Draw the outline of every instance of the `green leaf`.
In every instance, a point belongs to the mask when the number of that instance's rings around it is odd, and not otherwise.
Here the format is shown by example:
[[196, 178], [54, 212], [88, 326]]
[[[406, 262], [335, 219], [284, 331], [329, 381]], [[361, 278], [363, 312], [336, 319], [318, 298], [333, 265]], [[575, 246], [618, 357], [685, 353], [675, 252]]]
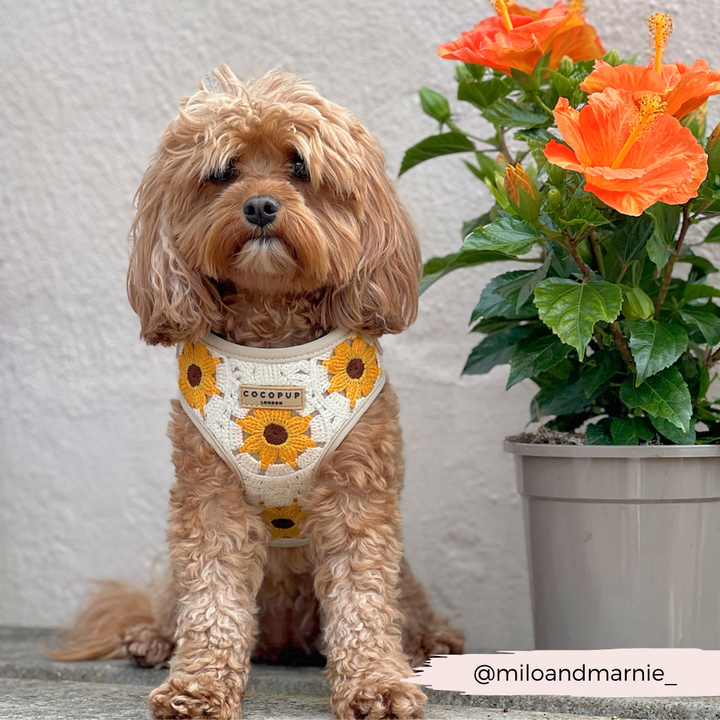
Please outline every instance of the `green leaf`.
[[450, 272], [457, 269], [491, 262], [514, 259], [512, 257], [501, 253], [476, 250], [461, 250], [460, 252], [447, 255], [443, 257], [432, 258], [425, 263], [423, 270], [423, 276], [420, 282], [419, 295], [424, 292], [439, 279]]
[[479, 343], [472, 351], [463, 370], [463, 374], [485, 374], [497, 365], [509, 362], [519, 343], [536, 333], [537, 329], [531, 326], [516, 326], [490, 334]]
[[683, 301], [688, 302], [703, 298], [716, 297], [720, 297], [720, 289], [701, 283], [686, 284], [686, 285], [683, 291]]
[[673, 243], [679, 224], [681, 213], [681, 207], [668, 205], [658, 202], [645, 211], [655, 220], [655, 228], [651, 237], [646, 246], [648, 254], [652, 262], [661, 270], [669, 260]]
[[655, 417], [650, 416], [650, 420], [657, 431], [672, 442], [679, 445], [696, 445], [696, 431], [694, 425], [691, 424], [688, 430], [684, 431], [674, 425], [674, 424], [663, 418]]
[[499, 289], [526, 275], [527, 271], [510, 271], [494, 278], [485, 287], [482, 292], [478, 303], [472, 313], [471, 323], [480, 318], [503, 317], [516, 319], [534, 317], [536, 313], [535, 309], [530, 302], [516, 311], [515, 303], [507, 300], [498, 293]]
[[576, 234], [582, 231], [589, 226], [600, 227], [610, 221], [595, 207], [589, 194], [584, 194], [579, 197], [573, 198], [565, 208], [562, 217], [558, 217], [558, 223], [563, 227], [576, 228]]
[[444, 123], [449, 119], [451, 114], [449, 104], [446, 98], [442, 95], [426, 87], [422, 87], [419, 92], [422, 108], [425, 113], [442, 123]]
[[618, 226], [618, 231], [614, 233], [612, 241], [613, 250], [619, 262], [623, 265], [629, 264], [643, 251], [655, 228], [652, 218], [645, 215], [637, 217], [629, 217]]
[[425, 160], [444, 155], [475, 150], [473, 143], [463, 134], [458, 132], [448, 132], [426, 138], [406, 151], [401, 166], [399, 176]]
[[549, 70], [551, 81], [560, 96], [571, 100], [578, 86], [577, 82], [565, 77], [555, 70]]
[[476, 158], [478, 163], [478, 167], [468, 161], [464, 161], [469, 170], [479, 179], [485, 181], [489, 180], [494, 181], [497, 172], [502, 172], [502, 167], [492, 158], [482, 153], [476, 152]]
[[536, 394], [531, 406], [532, 419], [537, 421], [535, 403], [539, 408], [541, 417], [549, 415], [561, 415], [580, 412], [591, 404], [591, 400], [586, 397], [579, 381], [569, 384], [565, 381], [561, 384], [544, 387]]
[[523, 342], [518, 346], [511, 358], [511, 368], [506, 390], [525, 379], [532, 377], [555, 366], [568, 355], [571, 347], [561, 342], [556, 335], [547, 336]]
[[581, 367], [580, 374], [581, 385], [587, 398], [594, 396], [601, 387], [615, 376], [620, 371], [623, 366], [622, 357], [615, 351], [598, 351], [586, 360]]
[[465, 222], [462, 226], [461, 232], [463, 240], [473, 231], [486, 225], [491, 222], [491, 213], [488, 212], [474, 219]]
[[520, 127], [525, 129], [548, 124], [549, 118], [546, 113], [528, 109], [508, 98], [503, 98], [496, 101], [483, 111], [483, 116], [494, 125], [504, 127]]
[[696, 326], [702, 333], [708, 345], [715, 345], [720, 342], [720, 318], [717, 313], [717, 309], [711, 302], [707, 305], [698, 307], [689, 307], [687, 306], [680, 310], [681, 317], [686, 323]]
[[720, 242], [720, 224], [716, 224], [710, 231], [705, 238], [703, 242], [710, 243], [715, 243]]
[[583, 359], [585, 348], [590, 340], [596, 322], [600, 320], [611, 322], [616, 319], [621, 309], [623, 297], [620, 287], [603, 280], [594, 280], [582, 283], [578, 283], [571, 279], [549, 278], [539, 283], [535, 290], [535, 304], [538, 308], [540, 319], [544, 322], [559, 336], [562, 341], [576, 349], [581, 360]]
[[670, 367], [682, 354], [687, 349], [688, 341], [688, 335], [680, 325], [673, 323], [665, 323], [649, 320], [625, 321], [624, 327], [630, 334], [629, 345], [637, 367], [636, 386], [640, 385], [649, 377], [666, 368]]
[[537, 88], [537, 86], [533, 77], [520, 70], [515, 68], [511, 68], [511, 76], [518, 86], [524, 90], [531, 92]]
[[613, 439], [610, 433], [611, 422], [611, 418], [603, 418], [598, 422], [587, 426], [586, 431], [585, 445], [613, 445]]
[[639, 440], [650, 441], [655, 437], [655, 432], [649, 427], [645, 421], [639, 418], [615, 418], [611, 424], [611, 434], [615, 445], [638, 445]]
[[639, 386], [635, 387], [632, 377], [628, 377], [620, 389], [620, 398], [630, 409], [639, 408], [652, 416], [666, 419], [676, 426], [684, 431], [688, 431], [692, 414], [692, 402], [688, 388], [678, 369], [674, 367], [670, 367], [650, 377]]
[[479, 250], [501, 252], [507, 255], [520, 255], [529, 252], [534, 244], [538, 239], [537, 233], [527, 222], [516, 216], [506, 216], [472, 233], [467, 237], [463, 246], [463, 250]]
[[513, 83], [506, 78], [494, 78], [484, 82], [478, 82], [468, 79], [460, 82], [458, 88], [458, 100], [467, 101], [473, 104], [482, 110], [488, 107], [498, 100], [506, 96], [513, 88]]
[[702, 279], [707, 275], [719, 271], [708, 259], [697, 255], [687, 246], [684, 245], [676, 262], [690, 263], [693, 267], [687, 282], [694, 283]]

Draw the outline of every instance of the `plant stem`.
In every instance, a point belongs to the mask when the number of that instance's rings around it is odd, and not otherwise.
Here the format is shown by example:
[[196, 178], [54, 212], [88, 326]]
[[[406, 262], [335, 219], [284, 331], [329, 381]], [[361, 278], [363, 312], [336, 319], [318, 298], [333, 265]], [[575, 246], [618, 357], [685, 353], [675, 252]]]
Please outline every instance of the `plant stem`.
[[683, 206], [681, 229], [673, 251], [665, 268], [661, 287], [655, 306], [654, 319], [658, 319], [661, 309], [666, 297], [671, 280], [672, 272], [676, 261], [678, 257], [688, 230], [690, 225], [690, 214], [689, 212], [691, 200]]
[[591, 226], [589, 235], [591, 246], [592, 247], [597, 264], [599, 273], [603, 276], [605, 276], [605, 272], [604, 263], [600, 249], [599, 242], [594, 227]]
[[635, 364], [631, 353], [626, 343], [618, 322], [616, 321], [609, 324], [613, 333], [615, 341], [621, 353], [623, 359], [629, 368], [633, 371], [635, 371]]
[[552, 109], [547, 106], [542, 100], [537, 92], [533, 92], [533, 98], [537, 104], [539, 104], [549, 115], [553, 115]]
[[565, 245], [583, 274], [584, 281], [590, 281], [592, 276], [587, 266], [582, 259], [577, 249], [577, 243], [571, 241]]
[[500, 148], [507, 161], [509, 165], [514, 165], [514, 161], [511, 155], [506, 142], [505, 133], [505, 128], [499, 126], [498, 131], [500, 142]]

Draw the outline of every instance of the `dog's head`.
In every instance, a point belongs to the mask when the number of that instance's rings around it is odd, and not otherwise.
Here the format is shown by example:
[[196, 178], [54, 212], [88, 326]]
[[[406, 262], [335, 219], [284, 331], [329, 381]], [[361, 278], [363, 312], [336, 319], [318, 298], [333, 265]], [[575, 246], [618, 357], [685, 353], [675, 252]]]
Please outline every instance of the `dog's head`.
[[266, 296], [312, 293], [322, 289], [330, 324], [380, 334], [398, 332], [412, 322], [417, 312], [417, 288], [420, 260], [418, 246], [405, 211], [399, 203], [385, 171], [383, 154], [378, 144], [350, 112], [323, 99], [312, 87], [289, 74], [275, 71], [251, 83], [242, 85], [225, 65], [215, 72], [219, 88], [205, 87], [181, 104], [179, 115], [169, 125], [138, 192], [128, 284], [130, 303], [141, 319], [141, 335], [147, 342], [167, 344], [200, 338], [221, 322], [219, 283]]

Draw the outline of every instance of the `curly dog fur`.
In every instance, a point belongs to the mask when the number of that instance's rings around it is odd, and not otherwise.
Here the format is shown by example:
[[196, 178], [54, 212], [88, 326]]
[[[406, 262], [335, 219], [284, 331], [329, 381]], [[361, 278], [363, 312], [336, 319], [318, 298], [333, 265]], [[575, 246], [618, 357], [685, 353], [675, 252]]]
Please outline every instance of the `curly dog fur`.
[[[310, 496], [304, 503], [311, 544], [294, 548], [268, 547], [269, 533], [256, 507], [246, 504], [237, 476], [209, 445], [175, 401], [169, 428], [177, 480], [171, 491], [169, 528], [170, 566], [148, 590], [105, 582], [78, 618], [57, 658], [133, 657], [140, 665], [155, 666], [171, 657], [169, 678], [149, 696], [155, 718], [239, 718], [251, 659], [268, 662], [325, 654], [333, 711], [339, 718], [422, 718], [423, 692], [403, 680], [432, 653], [462, 653], [463, 634], [434, 613], [402, 554], [399, 496], [403, 475], [397, 400], [388, 384], [339, 446], [320, 463]], [[215, 71], [215, 83], [181, 102], [179, 115], [167, 128], [140, 188], [128, 282], [129, 299], [141, 322], [141, 336], [152, 345], [201, 340], [210, 330], [236, 343], [259, 347], [286, 347], [312, 341], [341, 326], [374, 336], [401, 331], [416, 318], [420, 256], [413, 230], [388, 178], [379, 145], [350, 112], [323, 99], [310, 85], [279, 71], [244, 85], [225, 66]], [[265, 228], [253, 224], [242, 213], [247, 199], [271, 195], [279, 204], [277, 218]]]

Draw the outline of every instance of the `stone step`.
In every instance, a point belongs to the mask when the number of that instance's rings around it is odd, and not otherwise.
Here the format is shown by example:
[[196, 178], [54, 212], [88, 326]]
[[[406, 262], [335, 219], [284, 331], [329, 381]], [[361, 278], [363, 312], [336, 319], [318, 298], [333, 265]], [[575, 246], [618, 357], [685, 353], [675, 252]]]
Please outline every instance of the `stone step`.
[[[57, 662], [49, 660], [42, 652], [42, 646], [49, 642], [52, 633], [48, 630], [0, 627], [0, 720], [12, 717], [24, 718], [111, 717], [98, 714], [104, 706], [117, 701], [112, 718], [146, 717], [146, 699], [151, 689], [160, 685], [168, 670], [139, 668], [124, 660], [80, 662]], [[665, 720], [702, 720], [720, 717], [720, 698], [581, 698], [565, 696], [492, 696], [470, 695], [426, 689], [429, 701], [426, 717], [503, 718], [507, 720], [555, 719], [570, 720], [573, 716], [587, 718], [592, 717]], [[251, 670], [244, 706], [248, 717], [315, 717], [329, 717], [329, 687], [320, 669], [254, 665]], [[72, 713], [62, 714], [64, 702], [73, 707]], [[282, 713], [274, 715], [263, 714], [270, 711]], [[256, 702], [263, 711], [253, 709]]]

